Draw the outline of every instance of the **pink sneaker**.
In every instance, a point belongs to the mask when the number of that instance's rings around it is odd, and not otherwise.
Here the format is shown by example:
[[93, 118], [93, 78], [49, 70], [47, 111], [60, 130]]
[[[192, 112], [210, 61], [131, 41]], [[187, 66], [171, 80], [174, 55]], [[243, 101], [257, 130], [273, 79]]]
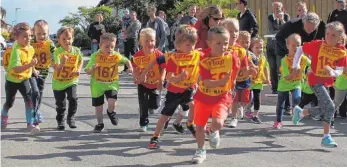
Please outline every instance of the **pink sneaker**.
[[8, 123], [8, 116], [1, 116], [1, 126], [2, 128], [6, 128]]
[[246, 112], [246, 115], [248, 119], [252, 119], [253, 117], [252, 112]]
[[283, 125], [282, 122], [275, 121], [273, 127], [275, 129], [281, 129], [282, 125]]

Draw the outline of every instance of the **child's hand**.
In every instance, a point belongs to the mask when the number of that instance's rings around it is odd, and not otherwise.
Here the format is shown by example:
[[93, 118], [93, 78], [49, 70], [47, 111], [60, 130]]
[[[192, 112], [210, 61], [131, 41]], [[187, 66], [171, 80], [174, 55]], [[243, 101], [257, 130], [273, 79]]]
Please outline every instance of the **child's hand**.
[[31, 66], [35, 66], [37, 63], [38, 62], [36, 58], [33, 58], [30, 64]]
[[77, 78], [80, 74], [80, 72], [78, 71], [74, 72], [73, 71], [70, 75], [70, 77], [74, 77], [77, 76]]
[[144, 83], [146, 80], [146, 76], [147, 78], [146, 74], [141, 73], [138, 79], [137, 80], [138, 84]]
[[327, 66], [323, 66], [325, 67], [323, 68], [329, 72], [332, 70], [333, 70], [329, 65], [325, 65]]
[[65, 64], [65, 63], [68, 58], [68, 57], [64, 55], [64, 56], [61, 57], [61, 64]]
[[161, 80], [159, 80], [157, 88], [157, 90], [162, 91], [163, 87], [163, 81]]
[[232, 73], [232, 72], [230, 72], [224, 76], [224, 78], [220, 79], [223, 81], [221, 82], [225, 84], [230, 80]]
[[96, 64], [91, 68], [94, 70], [95, 70], [101, 66], [97, 64]]
[[265, 84], [267, 84], [271, 85], [271, 80], [269, 79], [268, 78], [265, 82]]
[[129, 73], [133, 73], [133, 68], [131, 67], [127, 69], [128, 74]]
[[250, 70], [250, 75], [255, 76], [256, 76], [258, 71], [257, 72], [257, 67], [251, 67]]
[[40, 73], [38, 70], [34, 69], [33, 68], [33, 73], [35, 77], [38, 77]]

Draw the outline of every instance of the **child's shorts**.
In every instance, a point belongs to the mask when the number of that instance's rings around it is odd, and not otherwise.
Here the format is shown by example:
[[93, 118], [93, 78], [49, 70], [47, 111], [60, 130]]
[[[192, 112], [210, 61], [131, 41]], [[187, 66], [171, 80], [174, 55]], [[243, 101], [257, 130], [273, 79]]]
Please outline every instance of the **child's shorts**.
[[193, 89], [189, 88], [182, 93], [175, 93], [168, 91], [165, 98], [166, 99], [164, 105], [163, 110], [162, 108], [161, 114], [167, 116], [172, 116], [179, 105], [183, 106], [182, 107], [182, 110], [185, 111], [189, 110], [188, 102], [189, 103], [194, 100], [192, 99], [193, 95]]
[[194, 100], [194, 123], [199, 126], [205, 126], [209, 118], [209, 117], [216, 118], [224, 120], [227, 118], [228, 114], [228, 110], [231, 104], [229, 103], [224, 102], [216, 104], [207, 104], [200, 102], [202, 101]]
[[240, 103], [249, 104], [250, 102], [250, 89], [248, 88], [244, 89], [236, 89], [234, 90], [235, 94], [234, 92], [235, 97], [234, 98], [233, 103]]
[[103, 105], [104, 103], [104, 96], [106, 96], [106, 100], [107, 99], [111, 98], [117, 100], [118, 91], [116, 90], [107, 90], [109, 91], [105, 91], [104, 94], [99, 97], [95, 98], [92, 98], [92, 106], [96, 107], [99, 106]]

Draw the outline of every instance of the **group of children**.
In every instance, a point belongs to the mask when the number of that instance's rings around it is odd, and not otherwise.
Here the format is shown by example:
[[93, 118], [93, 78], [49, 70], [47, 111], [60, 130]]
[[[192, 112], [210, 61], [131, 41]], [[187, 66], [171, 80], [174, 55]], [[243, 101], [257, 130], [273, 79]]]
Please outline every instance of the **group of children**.
[[[164, 54], [155, 48], [156, 40], [156, 32], [150, 28], [146, 28], [141, 31], [139, 41], [142, 47], [130, 61], [114, 50], [116, 46], [116, 35], [109, 33], [104, 33], [100, 39], [100, 50], [92, 54], [90, 60], [84, 70], [91, 78], [90, 84], [92, 100], [97, 120], [94, 132], [100, 132], [104, 129], [103, 114], [103, 107], [105, 96], [108, 104], [106, 111], [113, 125], [118, 125], [118, 118], [115, 111], [119, 86], [118, 65], [127, 64], [128, 72], [133, 74], [134, 83], [137, 84], [140, 118], [139, 119], [140, 131], [146, 132], [149, 124], [149, 114], [159, 108], [161, 116], [157, 123], [155, 131], [149, 142], [148, 149], [158, 149], [159, 137], [178, 107], [180, 110], [173, 125], [177, 132], [184, 133], [182, 122], [183, 118], [187, 117], [186, 127], [196, 139], [198, 147], [192, 159], [193, 163], [201, 163], [206, 159], [205, 136], [208, 136], [210, 147], [217, 148], [220, 144], [220, 137], [219, 132], [230, 113], [231, 120], [228, 126], [235, 128], [238, 122], [238, 114], [243, 118], [243, 113], [255, 123], [261, 123], [259, 116], [261, 91], [265, 84], [270, 84], [268, 64], [263, 52], [264, 41], [260, 38], [251, 39], [249, 32], [239, 30], [239, 21], [231, 17], [221, 21], [220, 26], [210, 28], [207, 37], [208, 49], [200, 50], [194, 49], [198, 39], [196, 28], [186, 25], [180, 26], [176, 32], [175, 50]], [[12, 33], [16, 40], [14, 47], [5, 53], [4, 64], [7, 72], [6, 79], [6, 101], [2, 109], [1, 120], [2, 127], [6, 127], [8, 120], [8, 111], [12, 106], [18, 89], [22, 95], [25, 103], [27, 125], [30, 132], [34, 134], [40, 131], [39, 124], [44, 121], [42, 115], [39, 111], [45, 81], [50, 67], [54, 69], [52, 85], [56, 104], [58, 130], [65, 130], [66, 98], [69, 102], [66, 121], [70, 128], [76, 128], [75, 119], [77, 108], [77, 88], [78, 78], [82, 69], [82, 52], [76, 47], [72, 46], [74, 35], [73, 29], [69, 27], [63, 27], [57, 32], [59, 47], [55, 47], [48, 38], [48, 23], [40, 19], [34, 26], [34, 42], [30, 41], [31, 29], [27, 23], [20, 23], [15, 26]], [[293, 99], [293, 124], [297, 124], [304, 115], [322, 115], [324, 123], [324, 134], [322, 145], [328, 147], [338, 147], [329, 134], [330, 125], [334, 112], [346, 95], [347, 61], [346, 52], [340, 43], [340, 37], [345, 36], [343, 26], [336, 21], [327, 25], [327, 31], [325, 41], [315, 41], [305, 44], [301, 47], [301, 37], [295, 33], [287, 38], [288, 55], [281, 60], [281, 77], [278, 88], [279, 93], [276, 111], [277, 116], [273, 128], [281, 129], [285, 97], [291, 92]], [[303, 86], [313, 89], [311, 94], [317, 95], [318, 107], [302, 110], [299, 106]], [[332, 101], [325, 87], [333, 86], [336, 77], [336, 101]], [[162, 88], [167, 87], [164, 103], [160, 103]], [[207, 127], [208, 119], [212, 117], [212, 121]], [[311, 58], [305, 57], [303, 53], [309, 54]]]

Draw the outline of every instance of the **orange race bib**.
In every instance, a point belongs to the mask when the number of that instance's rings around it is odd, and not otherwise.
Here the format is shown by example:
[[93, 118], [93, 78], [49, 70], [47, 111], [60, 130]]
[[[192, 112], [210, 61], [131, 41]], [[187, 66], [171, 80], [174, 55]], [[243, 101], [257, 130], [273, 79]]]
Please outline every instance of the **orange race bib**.
[[[227, 56], [215, 57], [211, 57], [206, 59], [201, 62], [201, 64], [204, 68], [209, 69], [213, 80], [219, 80], [225, 77], [228, 73], [232, 71], [233, 62], [232, 57], [231, 55], [225, 55]], [[226, 93], [230, 91], [232, 86], [231, 83], [232, 82], [229, 78], [229, 81], [223, 86], [218, 87], [214, 88], [207, 88], [204, 84], [202, 80], [201, 82], [200, 80], [198, 89], [203, 93], [206, 95], [213, 96], [218, 96]]]
[[31, 44], [35, 50], [35, 54], [34, 57], [37, 58], [38, 62], [35, 66], [37, 68], [46, 69], [50, 67], [51, 63], [51, 59], [50, 54], [51, 56], [50, 49], [50, 45], [51, 45], [49, 40], [46, 41], [41, 43], [33, 43]]
[[265, 56], [261, 56], [258, 63], [258, 72], [256, 76], [251, 76], [251, 79], [252, 83], [260, 84], [264, 83], [264, 82], [266, 79], [265, 72], [266, 64], [266, 60]]
[[[156, 60], [156, 54], [154, 53], [151, 54], [143, 56], [138, 56], [133, 58], [133, 61], [134, 63], [138, 68], [141, 74], [146, 67], [147, 67], [149, 63], [155, 60]], [[155, 84], [159, 82], [160, 75], [159, 68], [159, 67], [156, 63], [148, 72], [146, 78], [147, 76], [145, 83], [150, 84]]]
[[3, 65], [5, 70], [7, 71], [7, 70], [9, 63], [11, 54], [12, 48], [7, 48], [4, 53], [3, 56]]
[[330, 76], [326, 70], [323, 67], [327, 65], [334, 69], [336, 68], [336, 61], [342, 58], [347, 56], [347, 52], [339, 48], [335, 47], [328, 46], [327, 44], [323, 43], [322, 42], [318, 55], [318, 62], [316, 70], [314, 73], [318, 76], [321, 77], [330, 77]]
[[109, 56], [105, 56], [105, 55], [100, 54], [96, 56], [96, 64], [99, 65], [94, 74], [95, 79], [99, 82], [106, 83], [111, 83], [119, 79], [118, 72], [118, 68], [119, 62], [120, 62], [122, 57], [118, 54]]
[[175, 74], [175, 75], [179, 75], [182, 71], [186, 71], [188, 75], [188, 76], [185, 80], [178, 82], [172, 82], [171, 84], [176, 87], [185, 89], [190, 87], [195, 84], [196, 84], [199, 76], [199, 70], [200, 52], [198, 51], [193, 51], [189, 54], [185, 54], [172, 52], [173, 53], [167, 53], [168, 55], [167, 57], [173, 61], [176, 64], [177, 68]]
[[[18, 49], [17, 49], [19, 53], [21, 64], [21, 65], [25, 65], [30, 63], [32, 60], [34, 54], [34, 50]], [[17, 80], [23, 81], [21, 80], [29, 79], [31, 77], [32, 73], [32, 68], [28, 68], [28, 69], [20, 73], [16, 73], [12, 68], [8, 73], [8, 75], [11, 76]], [[10, 55], [9, 57], [8, 61], [10, 59]]]
[[63, 56], [67, 56], [67, 59], [65, 63], [62, 68], [62, 70], [58, 71], [54, 71], [53, 78], [55, 80], [62, 82], [68, 82], [76, 79], [79, 77], [72, 74], [75, 72], [77, 72], [78, 68], [79, 59], [78, 55], [66, 54], [65, 55], [64, 53], [59, 55], [59, 56], [61, 60]]

